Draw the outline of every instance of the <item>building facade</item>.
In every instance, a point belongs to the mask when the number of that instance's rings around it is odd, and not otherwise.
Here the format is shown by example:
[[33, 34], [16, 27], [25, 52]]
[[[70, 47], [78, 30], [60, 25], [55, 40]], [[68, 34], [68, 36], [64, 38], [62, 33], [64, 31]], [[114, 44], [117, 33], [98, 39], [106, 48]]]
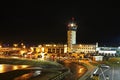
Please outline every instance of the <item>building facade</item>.
[[[67, 44], [43, 44], [41, 48], [44, 47], [44, 52], [49, 53], [57, 53], [55, 54], [60, 53], [68, 53], [67, 49], [68, 51], [68, 47]], [[97, 44], [73, 44], [72, 47], [72, 52], [75, 53], [95, 53], [96, 51]], [[40, 48], [40, 47], [39, 46], [39, 48]]]
[[77, 45], [73, 45], [73, 51], [76, 53], [86, 53], [84, 54], [89, 53], [95, 53], [96, 51], [97, 44], [75, 44]]
[[75, 44], [76, 44], [76, 35], [77, 25], [74, 20], [73, 18], [72, 21], [69, 22], [67, 28], [68, 26], [67, 35], [67, 41], [68, 51], [67, 49], [68, 53], [72, 53], [73, 52], [73, 48], [72, 45]]
[[106, 55], [115, 55], [117, 53], [118, 47], [100, 47], [96, 48], [96, 50], [99, 54]]

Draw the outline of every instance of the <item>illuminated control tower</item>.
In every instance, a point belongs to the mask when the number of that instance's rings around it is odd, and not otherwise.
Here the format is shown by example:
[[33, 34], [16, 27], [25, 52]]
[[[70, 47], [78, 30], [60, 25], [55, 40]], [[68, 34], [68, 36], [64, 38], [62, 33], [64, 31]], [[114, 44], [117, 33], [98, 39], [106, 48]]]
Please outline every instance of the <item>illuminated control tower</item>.
[[72, 53], [73, 52], [72, 47], [73, 44], [76, 44], [76, 35], [77, 25], [74, 20], [74, 18], [71, 18], [73, 19], [69, 22], [67, 28], [68, 26], [67, 35], [67, 39], [68, 49], [68, 53]]

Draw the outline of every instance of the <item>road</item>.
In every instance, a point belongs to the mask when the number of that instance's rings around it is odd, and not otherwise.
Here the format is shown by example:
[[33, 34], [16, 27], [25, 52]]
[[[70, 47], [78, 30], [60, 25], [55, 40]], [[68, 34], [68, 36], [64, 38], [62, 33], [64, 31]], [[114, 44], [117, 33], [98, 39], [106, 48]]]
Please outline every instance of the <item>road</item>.
[[[97, 72], [95, 73], [98, 74], [99, 74], [99, 80], [120, 80], [120, 65], [114, 65], [110, 66], [110, 68], [103, 68], [99, 67]], [[108, 76], [108, 77], [107, 78], [107, 76]], [[110, 79], [107, 79], [108, 78]], [[89, 80], [90, 80], [90, 79], [89, 78]]]
[[85, 67], [71, 60], [65, 60], [63, 65], [68, 68], [70, 69], [71, 73], [62, 80], [78, 80], [87, 70]]
[[105, 69], [107, 70], [103, 69], [104, 73], [101, 75], [100, 76], [100, 80], [108, 80], [104, 78], [105, 75], [105, 78], [107, 74], [109, 76], [109, 80], [120, 80], [120, 66], [119, 65], [117, 66], [113, 66], [115, 65], [111, 66], [111, 68], [109, 69]]

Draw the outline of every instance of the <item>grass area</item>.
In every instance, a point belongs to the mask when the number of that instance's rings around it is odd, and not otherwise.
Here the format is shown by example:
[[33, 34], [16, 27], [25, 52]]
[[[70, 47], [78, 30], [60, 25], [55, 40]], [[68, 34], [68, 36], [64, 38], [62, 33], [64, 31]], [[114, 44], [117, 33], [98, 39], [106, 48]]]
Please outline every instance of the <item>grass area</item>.
[[104, 62], [107, 64], [113, 66], [113, 65], [116, 66], [120, 66], [120, 57], [115, 57], [111, 58], [107, 61]]
[[28, 65], [35, 66], [39, 66], [43, 67], [41, 66], [48, 67], [53, 67], [56, 68], [54, 67], [58, 68], [62, 67], [62, 65], [55, 62], [48, 61], [36, 60], [31, 60], [23, 59], [19, 59], [5, 58], [0, 58], [0, 64], [10, 64], [23, 65]]
[[97, 65], [102, 64], [106, 64], [112, 66], [120, 66], [120, 57], [112, 57], [111, 59], [110, 57], [108, 61], [102, 61], [95, 63], [97, 64], [92, 63], [92, 64]]
[[90, 64], [94, 66], [98, 66], [99, 65], [98, 62], [91, 62]]

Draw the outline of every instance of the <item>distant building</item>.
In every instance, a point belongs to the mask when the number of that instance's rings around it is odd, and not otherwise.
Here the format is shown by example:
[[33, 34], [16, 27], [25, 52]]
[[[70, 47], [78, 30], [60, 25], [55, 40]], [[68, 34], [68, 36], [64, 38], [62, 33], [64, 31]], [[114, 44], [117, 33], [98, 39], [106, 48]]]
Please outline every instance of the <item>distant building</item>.
[[101, 54], [106, 55], [115, 55], [117, 53], [118, 47], [100, 47], [96, 48], [96, 51]]
[[103, 61], [103, 56], [93, 56], [93, 60], [96, 61]]
[[45, 44], [41, 45], [46, 49], [44, 50], [48, 53], [95, 53], [96, 51], [96, 47], [98, 47], [98, 43], [94, 44], [76, 44], [76, 35], [77, 27], [78, 27], [75, 21], [74, 22], [74, 18], [72, 18], [72, 20], [68, 23], [67, 28], [67, 44]]
[[70, 53], [95, 53], [96, 51], [96, 45], [99, 45], [97, 44], [76, 44], [76, 35], [77, 27], [78, 27], [75, 21], [74, 20], [73, 18], [72, 21], [69, 22], [67, 28], [68, 26], [67, 35], [67, 52]]
[[67, 39], [68, 51], [67, 49], [68, 53], [72, 53], [73, 52], [73, 48], [72, 45], [75, 44], [76, 44], [76, 35], [77, 25], [74, 20], [74, 18], [71, 18], [73, 19], [69, 22], [67, 28], [68, 26], [67, 35]]
[[[95, 53], [96, 51], [96, 44], [75, 44], [73, 45], [72, 46], [72, 52], [75, 53]], [[45, 51], [45, 52], [50, 53], [68, 53], [68, 52], [67, 49], [68, 51], [67, 47], [68, 49], [67, 44], [43, 44], [42, 46], [44, 47]]]
[[46, 52], [49, 53], [57, 53], [55, 54], [60, 53], [67, 53], [67, 45], [61, 44], [43, 44], [43, 48], [44, 47]]
[[22, 49], [20, 48], [8, 47], [6, 47], [2, 48], [4, 47], [0, 48], [0, 52], [13, 51], [20, 51]]
[[96, 44], [75, 44], [77, 45], [73, 45], [73, 52], [78, 53], [95, 53], [96, 51]]

